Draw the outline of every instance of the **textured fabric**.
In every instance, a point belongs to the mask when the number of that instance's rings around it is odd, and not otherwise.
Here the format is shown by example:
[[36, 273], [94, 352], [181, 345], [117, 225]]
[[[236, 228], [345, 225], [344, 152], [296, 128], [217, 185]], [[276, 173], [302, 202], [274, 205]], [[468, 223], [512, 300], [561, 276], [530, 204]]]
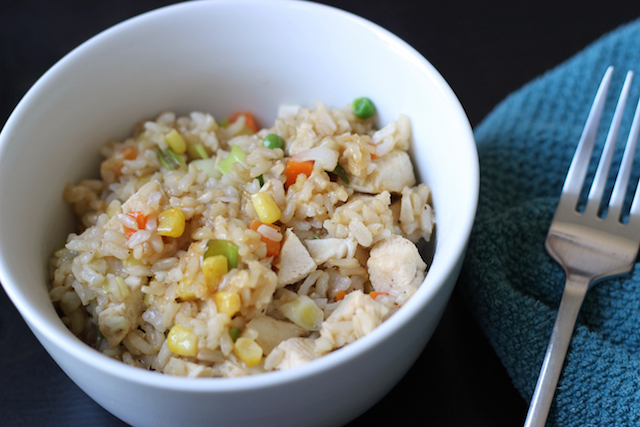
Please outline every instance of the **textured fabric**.
[[[478, 213], [459, 286], [479, 323], [524, 399], [530, 401], [554, 322], [565, 281], [564, 271], [545, 251], [544, 242], [558, 199], [565, 176], [601, 78], [609, 64], [616, 68], [593, 159], [599, 155], [627, 69], [640, 72], [640, 20], [624, 26], [605, 36], [566, 62], [530, 83], [504, 100], [477, 128], [475, 133], [480, 157], [481, 185]], [[573, 426], [640, 426], [640, 268], [637, 263], [631, 274], [597, 284], [588, 293], [580, 313], [550, 416], [548, 425]], [[640, 75], [634, 84], [622, 127], [612, 170], [614, 175], [628, 133], [636, 101], [640, 95]], [[638, 163], [632, 183], [638, 179]]]

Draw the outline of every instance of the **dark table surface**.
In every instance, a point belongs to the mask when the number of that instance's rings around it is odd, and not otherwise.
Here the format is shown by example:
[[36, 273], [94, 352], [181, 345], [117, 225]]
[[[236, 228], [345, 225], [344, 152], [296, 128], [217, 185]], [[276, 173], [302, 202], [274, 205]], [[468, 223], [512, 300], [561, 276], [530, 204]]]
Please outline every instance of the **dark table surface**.
[[[500, 100], [527, 82], [565, 60], [605, 33], [640, 16], [640, 2], [621, 0], [587, 2], [559, 0], [433, 1], [405, 0], [336, 0], [322, 2], [361, 15], [393, 32], [417, 49], [439, 70], [459, 97], [473, 127], [477, 126]], [[528, 405], [517, 391], [487, 340], [479, 329], [459, 293], [455, 292], [434, 335], [418, 361], [400, 383], [372, 409], [351, 423], [352, 427], [386, 424], [448, 426], [521, 426]], [[143, 12], [172, 3], [160, 0], [120, 0], [98, 1], [68, 0], [1, 0], [0, 5], [0, 124], [4, 122], [16, 104], [38, 77], [66, 53], [90, 37], [114, 24]], [[123, 424], [98, 406], [67, 378], [36, 341], [5, 294], [0, 292], [0, 426], [118, 426]]]

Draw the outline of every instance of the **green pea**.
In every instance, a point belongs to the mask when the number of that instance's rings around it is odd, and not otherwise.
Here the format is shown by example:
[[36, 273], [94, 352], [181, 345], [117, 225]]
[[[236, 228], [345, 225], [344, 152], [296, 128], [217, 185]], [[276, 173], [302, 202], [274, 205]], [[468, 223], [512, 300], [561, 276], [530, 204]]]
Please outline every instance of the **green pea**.
[[372, 101], [368, 98], [364, 97], [359, 97], [354, 100], [352, 104], [352, 109], [355, 115], [361, 119], [365, 119], [370, 118], [374, 114], [376, 110], [375, 106]]
[[264, 139], [262, 145], [270, 149], [275, 149], [277, 148], [284, 149], [285, 143], [285, 141], [279, 135], [275, 134], [271, 133], [273, 134], [268, 134]]
[[235, 342], [240, 335], [241, 334], [241, 330], [237, 328], [233, 327], [231, 327], [229, 331], [230, 336], [233, 342]]

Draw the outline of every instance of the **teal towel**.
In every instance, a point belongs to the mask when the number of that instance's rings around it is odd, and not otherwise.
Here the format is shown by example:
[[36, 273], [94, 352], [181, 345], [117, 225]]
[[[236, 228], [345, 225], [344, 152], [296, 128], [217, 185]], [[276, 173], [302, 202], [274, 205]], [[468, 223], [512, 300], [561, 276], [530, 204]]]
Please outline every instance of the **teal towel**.
[[[481, 182], [478, 212], [459, 286], [474, 315], [522, 396], [528, 402], [533, 392], [556, 315], [565, 280], [563, 269], [546, 253], [544, 242], [561, 190], [562, 185], [599, 83], [607, 67], [613, 64], [615, 71], [594, 154], [598, 157], [627, 69], [637, 72], [616, 150], [614, 165], [619, 162], [640, 90], [640, 19], [622, 27], [605, 36], [566, 62], [533, 81], [508, 97], [491, 112], [475, 131], [480, 160]], [[572, 426], [640, 426], [640, 267], [637, 263], [631, 274], [600, 283], [589, 291], [581, 310], [547, 425]], [[637, 161], [632, 183], [638, 180], [640, 165]]]

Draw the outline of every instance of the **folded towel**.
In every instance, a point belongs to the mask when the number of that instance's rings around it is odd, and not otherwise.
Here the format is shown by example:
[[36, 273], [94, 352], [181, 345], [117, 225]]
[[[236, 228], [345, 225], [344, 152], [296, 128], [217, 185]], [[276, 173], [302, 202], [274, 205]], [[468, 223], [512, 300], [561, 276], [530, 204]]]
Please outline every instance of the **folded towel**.
[[[498, 105], [475, 130], [480, 159], [481, 185], [478, 212], [459, 286], [474, 315], [522, 396], [528, 402], [532, 396], [554, 322], [565, 281], [564, 271], [545, 251], [544, 242], [561, 190], [563, 182], [601, 78], [609, 64], [616, 68], [594, 155], [598, 156], [627, 70], [640, 71], [640, 19], [624, 26], [605, 36], [571, 59], [528, 84]], [[549, 418], [549, 425], [574, 426], [640, 426], [640, 267], [637, 263], [631, 274], [600, 283], [589, 291], [581, 310]], [[640, 76], [636, 76], [613, 163], [619, 162], [637, 100], [640, 95]], [[631, 177], [637, 181], [640, 170]]]

